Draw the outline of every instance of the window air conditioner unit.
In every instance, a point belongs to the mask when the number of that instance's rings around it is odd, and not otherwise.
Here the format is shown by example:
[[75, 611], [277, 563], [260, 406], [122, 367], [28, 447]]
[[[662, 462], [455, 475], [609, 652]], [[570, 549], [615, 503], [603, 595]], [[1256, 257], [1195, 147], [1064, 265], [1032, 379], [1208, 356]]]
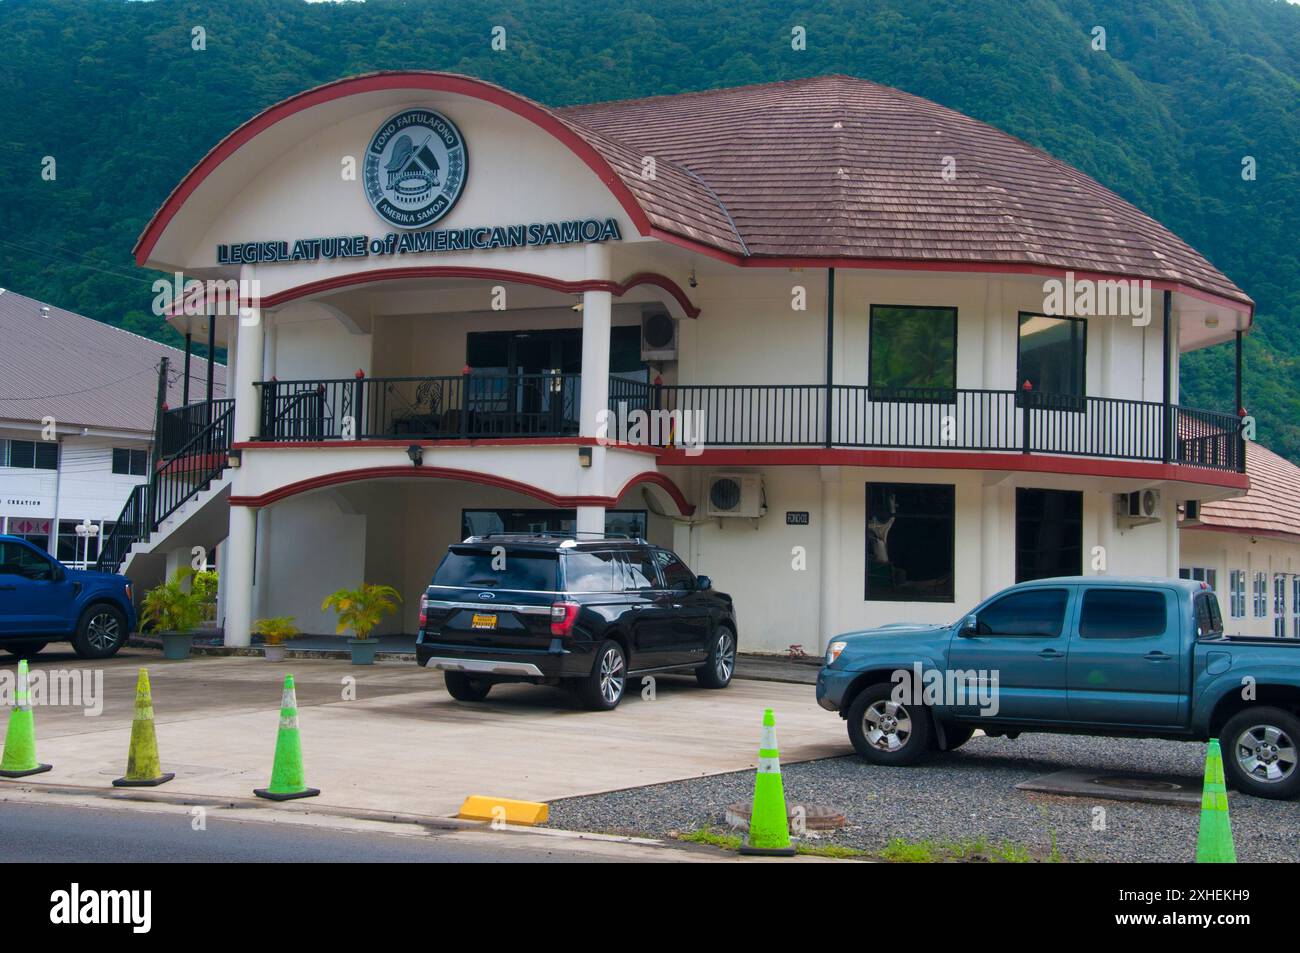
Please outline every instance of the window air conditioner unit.
[[1117, 517], [1121, 525], [1128, 527], [1158, 522], [1161, 518], [1161, 499], [1159, 490], [1148, 489], [1125, 494], [1120, 494], [1116, 497], [1117, 505]]
[[678, 351], [677, 322], [666, 312], [649, 312], [642, 315], [641, 324], [641, 360], [646, 361], [657, 361], [676, 360]]
[[706, 517], [734, 517], [757, 518], [766, 512], [761, 475], [755, 474], [718, 473], [709, 476], [706, 509]]

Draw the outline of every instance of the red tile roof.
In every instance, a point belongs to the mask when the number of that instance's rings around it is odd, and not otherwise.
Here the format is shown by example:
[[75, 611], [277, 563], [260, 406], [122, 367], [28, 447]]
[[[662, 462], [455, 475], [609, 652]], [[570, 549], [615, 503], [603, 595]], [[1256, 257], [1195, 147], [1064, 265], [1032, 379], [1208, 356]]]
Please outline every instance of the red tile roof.
[[1201, 504], [1200, 519], [1204, 527], [1250, 534], [1289, 536], [1300, 541], [1300, 468], [1259, 444], [1248, 443], [1246, 449], [1246, 468], [1251, 488], [1245, 496]]
[[[30, 423], [51, 415], [59, 424], [153, 433], [159, 359], [164, 355], [170, 357], [169, 406], [176, 407], [182, 403], [183, 351], [51, 305], [46, 313], [40, 301], [9, 291], [0, 290], [0, 341], [8, 343], [0, 348], [0, 427], [6, 420]], [[204, 399], [207, 362], [196, 357], [191, 362], [191, 401]], [[214, 365], [214, 394], [224, 398], [225, 365]]]
[[[572, 107], [553, 111], [603, 155], [636, 196], [657, 228], [736, 254], [758, 257], [877, 258], [924, 262], [1006, 263], [1120, 274], [1177, 282], [1249, 304], [1249, 296], [1177, 236], [1085, 174], [990, 126], [916, 96], [862, 79], [838, 75], [777, 83]], [[658, 176], [649, 182], [642, 178], [642, 156], [655, 157]], [[954, 159], [956, 176], [947, 182], [942, 173], [946, 156]]]

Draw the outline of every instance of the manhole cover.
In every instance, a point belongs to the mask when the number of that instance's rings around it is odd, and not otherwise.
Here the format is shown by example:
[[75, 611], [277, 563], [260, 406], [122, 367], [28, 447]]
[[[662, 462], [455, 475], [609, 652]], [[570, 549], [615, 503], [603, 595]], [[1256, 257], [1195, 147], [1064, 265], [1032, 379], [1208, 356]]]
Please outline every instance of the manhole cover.
[[[793, 803], [787, 805], [787, 818], [793, 830], [800, 825], [799, 816], [802, 811], [802, 829], [813, 831], [838, 829], [844, 826], [846, 821], [842, 811], [826, 805]], [[726, 821], [731, 827], [748, 830], [753, 805], [746, 803], [735, 803], [727, 806], [725, 810]]]
[[1091, 779], [1091, 783], [1099, 786], [1129, 791], [1164, 791], [1171, 792], [1184, 790], [1184, 786], [1173, 782], [1150, 778], [1139, 778], [1104, 776]]

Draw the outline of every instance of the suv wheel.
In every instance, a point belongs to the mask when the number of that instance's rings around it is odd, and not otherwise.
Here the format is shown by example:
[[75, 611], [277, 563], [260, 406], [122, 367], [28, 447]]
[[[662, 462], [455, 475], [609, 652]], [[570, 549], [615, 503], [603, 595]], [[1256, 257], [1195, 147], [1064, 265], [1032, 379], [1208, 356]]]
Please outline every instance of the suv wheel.
[[121, 612], [111, 605], [101, 604], [90, 607], [82, 616], [76, 633], [71, 641], [75, 652], [80, 658], [101, 659], [114, 655], [127, 642], [126, 621]]
[[1300, 773], [1298, 769], [1300, 736], [1300, 719], [1285, 710], [1268, 706], [1246, 708], [1229, 719], [1220, 732], [1225, 776], [1234, 788], [1250, 795], [1271, 799], [1290, 799], [1300, 793]]
[[627, 665], [624, 650], [616, 641], [608, 640], [599, 645], [591, 674], [578, 682], [578, 696], [587, 709], [599, 711], [611, 710], [617, 707], [623, 696], [627, 680]]
[[39, 641], [15, 641], [4, 644], [3, 647], [7, 653], [16, 657], [30, 659], [39, 653], [48, 643]]
[[713, 689], [725, 688], [731, 683], [735, 668], [737, 644], [735, 636], [731, 629], [724, 625], [719, 625], [705, 664], [695, 670], [697, 681], [703, 687]]
[[461, 702], [476, 702], [484, 700], [489, 693], [493, 683], [489, 679], [472, 677], [463, 672], [445, 671], [444, 676], [447, 690], [451, 697]]
[[932, 733], [930, 714], [923, 706], [898, 704], [891, 698], [894, 686], [889, 683], [879, 683], [863, 690], [853, 701], [847, 715], [848, 735], [859, 755], [873, 764], [899, 766], [914, 764], [930, 754]]

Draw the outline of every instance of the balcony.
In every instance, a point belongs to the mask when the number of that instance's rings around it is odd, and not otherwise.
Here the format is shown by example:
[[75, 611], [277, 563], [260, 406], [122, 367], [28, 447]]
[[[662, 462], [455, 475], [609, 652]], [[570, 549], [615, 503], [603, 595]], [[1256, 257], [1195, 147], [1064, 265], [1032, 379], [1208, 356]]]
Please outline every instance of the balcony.
[[[1236, 415], [1173, 406], [1167, 419], [1161, 403], [1098, 397], [1070, 397], [1003, 390], [959, 389], [882, 389], [851, 385], [654, 385], [613, 376], [608, 398], [613, 422], [639, 411], [658, 415], [664, 426], [650, 429], [648, 442], [658, 445], [698, 443], [706, 448], [817, 447], [1031, 453], [1173, 463], [1241, 473], [1245, 458]], [[277, 443], [410, 438], [424, 440], [576, 436], [579, 432], [580, 374], [523, 374], [492, 376], [475, 374], [440, 377], [405, 377], [261, 382], [260, 440]], [[610, 439], [620, 437], [611, 424]]]

